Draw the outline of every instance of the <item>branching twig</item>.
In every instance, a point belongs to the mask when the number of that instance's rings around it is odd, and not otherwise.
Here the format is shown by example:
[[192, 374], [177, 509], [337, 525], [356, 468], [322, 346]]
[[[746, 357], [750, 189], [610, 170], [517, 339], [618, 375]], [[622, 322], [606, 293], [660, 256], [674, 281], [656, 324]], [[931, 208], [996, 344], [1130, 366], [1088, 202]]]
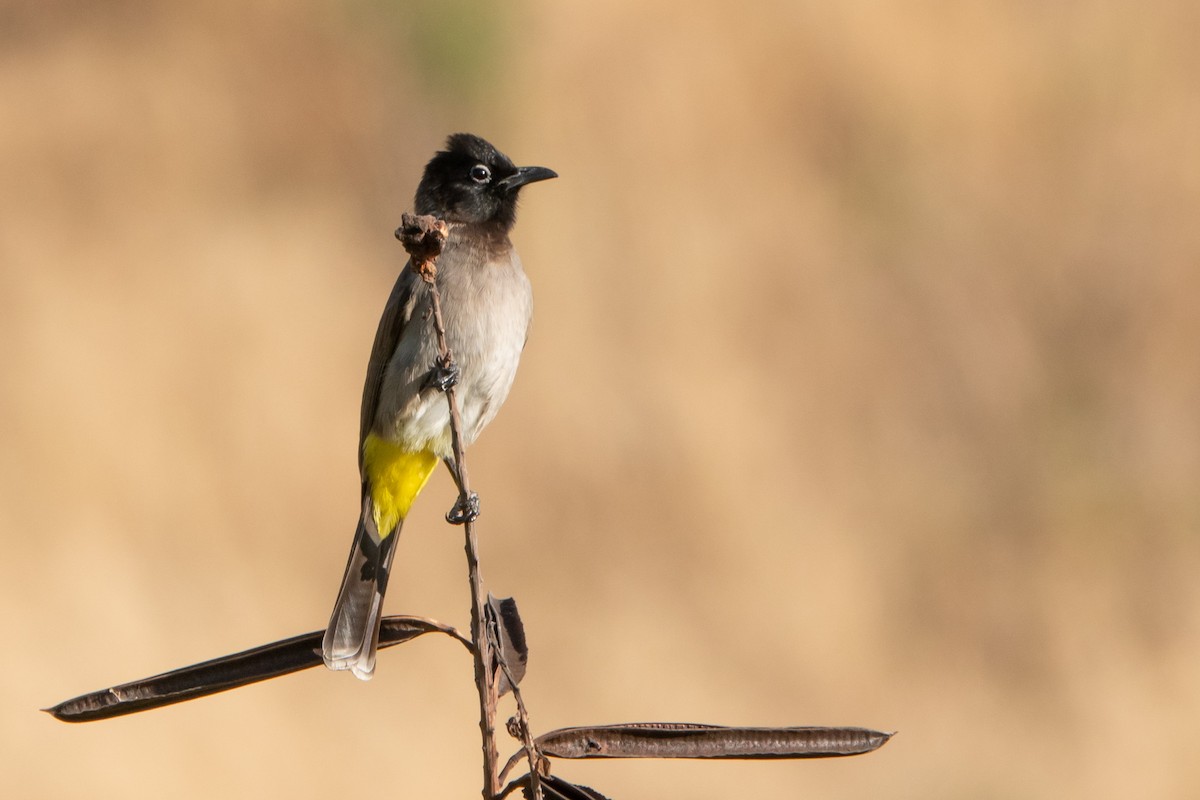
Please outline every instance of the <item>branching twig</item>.
[[[508, 679], [518, 711], [518, 717], [509, 720], [508, 731], [512, 736], [522, 741], [529, 765], [529, 774], [534, 800], [540, 800], [542, 796], [540, 782], [540, 754], [531, 732], [528, 714], [521, 692], [509, 669], [507, 662], [502, 657], [499, 662], [500, 668]], [[510, 766], [506, 766], [499, 777], [502, 781], [506, 775]]]

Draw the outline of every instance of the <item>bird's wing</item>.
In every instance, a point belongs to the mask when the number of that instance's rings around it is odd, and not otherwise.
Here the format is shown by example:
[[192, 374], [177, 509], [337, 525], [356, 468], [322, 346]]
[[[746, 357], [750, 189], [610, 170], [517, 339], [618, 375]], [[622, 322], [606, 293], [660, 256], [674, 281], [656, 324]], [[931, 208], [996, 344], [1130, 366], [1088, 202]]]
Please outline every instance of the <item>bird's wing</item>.
[[374, 422], [385, 372], [405, 328], [411, 318], [414, 306], [414, 292], [421, 279], [416, 274], [409, 261], [400, 273], [384, 308], [378, 327], [368, 364], [362, 400], [360, 420], [359, 459], [361, 465], [363, 443]]

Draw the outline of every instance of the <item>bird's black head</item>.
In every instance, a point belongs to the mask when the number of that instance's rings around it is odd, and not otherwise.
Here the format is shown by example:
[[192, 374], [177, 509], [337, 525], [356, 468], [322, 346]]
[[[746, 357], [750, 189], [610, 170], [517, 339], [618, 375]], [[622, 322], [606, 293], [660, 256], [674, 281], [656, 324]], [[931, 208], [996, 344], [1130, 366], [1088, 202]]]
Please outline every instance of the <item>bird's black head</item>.
[[556, 173], [544, 167], [518, 167], [506, 156], [480, 137], [465, 133], [457, 133], [448, 138], [445, 150], [438, 152], [427, 165], [416, 193], [415, 206], [417, 214], [432, 214], [449, 222], [498, 224], [505, 232], [515, 223], [517, 198], [520, 187], [533, 182], [557, 177]]

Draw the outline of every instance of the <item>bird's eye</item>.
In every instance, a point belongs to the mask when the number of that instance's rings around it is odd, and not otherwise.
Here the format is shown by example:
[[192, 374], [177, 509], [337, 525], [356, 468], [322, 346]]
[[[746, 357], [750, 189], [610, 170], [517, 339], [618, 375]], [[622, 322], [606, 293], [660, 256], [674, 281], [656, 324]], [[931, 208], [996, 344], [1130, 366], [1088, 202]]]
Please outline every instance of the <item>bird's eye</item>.
[[491, 172], [489, 168], [482, 164], [478, 164], [471, 169], [470, 176], [476, 183], [487, 183], [491, 176]]

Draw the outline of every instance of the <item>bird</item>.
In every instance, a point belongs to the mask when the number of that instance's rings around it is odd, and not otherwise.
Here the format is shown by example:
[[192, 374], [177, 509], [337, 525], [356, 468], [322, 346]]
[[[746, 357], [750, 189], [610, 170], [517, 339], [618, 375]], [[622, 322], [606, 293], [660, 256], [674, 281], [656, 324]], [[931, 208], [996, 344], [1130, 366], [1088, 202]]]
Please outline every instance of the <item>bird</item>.
[[436, 277], [448, 346], [455, 360], [452, 376], [440, 362], [431, 311], [430, 290], [410, 260], [401, 271], [385, 305], [368, 362], [361, 407], [358, 458], [361, 483], [361, 510], [345, 572], [322, 644], [323, 663], [332, 670], [350, 670], [358, 679], [369, 680], [374, 672], [383, 600], [399, 534], [413, 503], [441, 460], [461, 487], [453, 461], [449, 409], [443, 390], [454, 384], [462, 421], [462, 445], [469, 446], [496, 414], [509, 393], [528, 334], [532, 313], [532, 289], [509, 235], [515, 223], [518, 195], [525, 185], [557, 177], [553, 170], [537, 166], [519, 167], [487, 141], [471, 133], [455, 133], [426, 165], [414, 197], [415, 213], [435, 216], [447, 223], [448, 234], [437, 264]]

